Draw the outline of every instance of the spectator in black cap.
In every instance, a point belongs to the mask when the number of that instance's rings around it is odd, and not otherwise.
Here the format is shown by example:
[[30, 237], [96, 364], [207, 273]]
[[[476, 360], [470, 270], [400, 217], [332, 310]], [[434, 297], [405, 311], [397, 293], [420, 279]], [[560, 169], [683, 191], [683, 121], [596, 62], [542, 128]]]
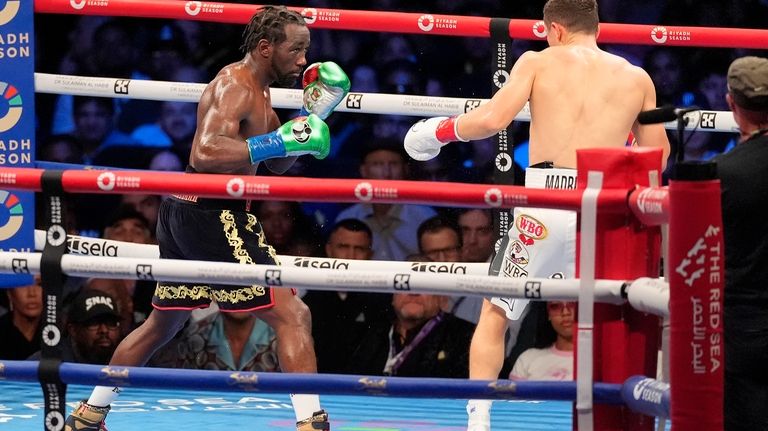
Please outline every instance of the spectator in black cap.
[[768, 225], [765, 221], [765, 215], [768, 211], [768, 134], [768, 59], [757, 57], [743, 57], [733, 61], [728, 70], [728, 92], [726, 99], [739, 126], [740, 140], [734, 149], [716, 159], [722, 190], [722, 206], [725, 247], [725, 293], [724, 297], [725, 363], [725, 431], [752, 430], [768, 430], [768, 369], [765, 365], [768, 361], [768, 240]]
[[[122, 338], [120, 331], [120, 316], [115, 299], [107, 293], [93, 290], [83, 290], [75, 298], [71, 304], [67, 316], [67, 339], [63, 343], [62, 359], [67, 362], [72, 362], [94, 364], [108, 364], [115, 349]], [[39, 352], [31, 358], [32, 359], [39, 359]]]

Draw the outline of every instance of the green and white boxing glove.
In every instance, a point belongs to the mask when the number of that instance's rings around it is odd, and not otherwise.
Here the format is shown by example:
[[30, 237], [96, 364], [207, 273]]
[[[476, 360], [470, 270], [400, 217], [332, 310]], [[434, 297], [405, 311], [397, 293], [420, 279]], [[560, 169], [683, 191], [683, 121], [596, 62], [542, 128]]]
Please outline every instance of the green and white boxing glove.
[[320, 62], [311, 65], [304, 71], [302, 79], [303, 91], [303, 100], [304, 104], [301, 110], [301, 115], [307, 115], [311, 113], [318, 115], [322, 119], [326, 119], [337, 105], [342, 101], [349, 91], [351, 86], [349, 78], [339, 65], [330, 61], [320, 63]]
[[262, 135], [251, 137], [246, 140], [252, 164], [266, 159], [292, 156], [298, 156], [309, 154], [318, 159], [324, 159], [330, 152], [330, 133], [327, 125], [321, 118], [314, 114], [310, 114], [306, 117], [297, 117], [285, 123], [273, 132]]

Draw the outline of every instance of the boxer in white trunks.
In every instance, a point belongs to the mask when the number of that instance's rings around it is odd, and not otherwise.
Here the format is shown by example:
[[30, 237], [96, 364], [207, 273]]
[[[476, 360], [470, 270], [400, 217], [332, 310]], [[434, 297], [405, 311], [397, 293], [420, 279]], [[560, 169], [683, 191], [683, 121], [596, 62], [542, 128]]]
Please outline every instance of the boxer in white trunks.
[[[575, 169], [576, 165], [576, 150], [586, 148], [620, 147], [625, 145], [628, 134], [632, 132], [639, 146], [662, 148], [664, 166], [669, 153], [669, 143], [662, 125], [640, 125], [636, 119], [640, 112], [656, 108], [655, 88], [648, 74], [624, 59], [601, 50], [596, 41], [599, 30], [597, 5], [595, 0], [550, 0], [544, 5], [543, 15], [549, 47], [539, 52], [530, 51], [521, 55], [511, 70], [507, 84], [486, 103], [467, 113], [453, 117], [434, 117], [416, 123], [409, 131], [404, 140], [405, 149], [413, 159], [421, 161], [436, 157], [442, 147], [450, 142], [482, 139], [494, 135], [507, 127], [528, 101], [531, 111], [529, 158], [532, 164], [550, 162], [555, 167]], [[508, 304], [507, 312], [486, 299], [473, 339], [470, 352], [470, 379], [498, 379], [504, 357], [504, 335], [509, 317], [519, 317], [519, 304]], [[517, 276], [547, 277], [558, 271], [573, 277], [574, 268], [566, 269], [575, 253], [575, 244], [563, 267], [545, 262], [533, 266], [537, 256], [530, 256], [530, 243], [527, 247], [529, 263]], [[570, 222], [542, 220], [535, 216], [529, 207], [515, 212], [515, 220], [507, 236], [509, 244], [520, 248], [517, 226], [525, 215], [535, 218], [549, 229], [548, 238], [556, 248], [563, 246], [554, 241], [552, 229], [561, 228], [565, 231]], [[490, 400], [469, 400], [469, 431], [486, 431], [490, 429]], [[516, 276], [512, 268], [506, 272], [502, 266], [501, 276]], [[513, 252], [499, 251], [513, 259]], [[520, 243], [533, 241], [539, 247], [534, 237]], [[565, 239], [571, 233], [563, 233]]]

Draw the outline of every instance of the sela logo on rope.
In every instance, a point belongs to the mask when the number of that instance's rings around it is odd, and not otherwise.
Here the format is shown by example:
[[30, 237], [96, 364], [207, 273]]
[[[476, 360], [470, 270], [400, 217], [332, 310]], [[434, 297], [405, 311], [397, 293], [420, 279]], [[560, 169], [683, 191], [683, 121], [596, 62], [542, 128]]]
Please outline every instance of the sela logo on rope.
[[717, 113], [713, 112], [701, 112], [700, 124], [698, 125], [702, 128], [709, 129], [714, 129], [715, 127]]
[[419, 262], [411, 263], [411, 271], [418, 272], [443, 273], [460, 274], [467, 274], [467, 266], [453, 263], [449, 265], [447, 264], [440, 264]]
[[464, 109], [464, 113], [471, 111], [480, 106], [482, 100], [478, 99], [467, 99], [465, 102]]
[[82, 237], [69, 236], [67, 239], [68, 252], [70, 253], [97, 256], [101, 256], [118, 257], [118, 245], [110, 244], [105, 240], [99, 241], [89, 241]]
[[117, 94], [125, 94], [125, 95], [129, 94], [129, 85], [131, 81], [132, 80], [128, 80], [118, 79], [119, 80], [115, 80], [114, 87], [114, 93]]
[[524, 292], [525, 298], [532, 299], [541, 299], [541, 282], [533, 281], [526, 281], [524, 288]]
[[339, 261], [335, 259], [331, 260], [324, 260], [302, 257], [295, 257], [294, 260], [293, 265], [298, 267], [311, 268], [327, 269], [344, 270], [349, 270], [349, 263]]
[[23, 259], [13, 258], [11, 266], [14, 274], [29, 274], [28, 262], [27, 259]]
[[272, 286], [282, 286], [281, 275], [281, 270], [265, 270], [265, 281], [267, 285]]
[[138, 264], [136, 267], [136, 274], [139, 280], [153, 280], [152, 269], [152, 265], [144, 264]]
[[361, 110], [361, 102], [364, 95], [357, 93], [349, 93], [346, 100], [346, 106], [348, 109], [352, 109]]
[[393, 286], [394, 290], [399, 291], [410, 291], [410, 274], [395, 274], [393, 282]]

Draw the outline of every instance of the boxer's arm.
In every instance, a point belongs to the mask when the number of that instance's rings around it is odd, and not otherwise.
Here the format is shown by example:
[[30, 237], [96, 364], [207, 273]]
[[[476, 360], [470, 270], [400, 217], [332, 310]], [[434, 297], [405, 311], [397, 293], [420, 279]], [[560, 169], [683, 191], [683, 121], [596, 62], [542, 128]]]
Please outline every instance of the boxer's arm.
[[457, 122], [457, 135], [466, 140], [474, 140], [486, 138], [493, 135], [506, 128], [523, 108], [530, 97], [533, 82], [539, 62], [540, 53], [529, 51], [519, 57], [511, 70], [508, 82], [488, 102], [461, 116]]
[[241, 172], [250, 168], [251, 163], [248, 148], [240, 134], [240, 124], [248, 115], [253, 108], [254, 104], [250, 90], [228, 78], [223, 78], [212, 83], [210, 104], [200, 117], [197, 132], [198, 137], [193, 144], [190, 157], [190, 163], [198, 172], [214, 172], [218, 173]]
[[[278, 174], [282, 174], [288, 170], [293, 165], [297, 158], [297, 156], [289, 156], [282, 158], [268, 159], [264, 161], [267, 168], [272, 172]], [[273, 109], [269, 122], [268, 130], [276, 130], [281, 124], [277, 115]]]
[[[631, 129], [638, 146], [649, 147], [657, 147], [661, 148], [663, 152], [662, 161], [662, 170], [666, 169], [667, 159], [670, 153], [670, 146], [666, 132], [662, 124], [640, 125], [636, 119]], [[657, 105], [656, 94], [654, 85], [649, 75], [640, 68], [641, 84], [644, 96], [642, 111], [646, 111], [656, 109]]]

